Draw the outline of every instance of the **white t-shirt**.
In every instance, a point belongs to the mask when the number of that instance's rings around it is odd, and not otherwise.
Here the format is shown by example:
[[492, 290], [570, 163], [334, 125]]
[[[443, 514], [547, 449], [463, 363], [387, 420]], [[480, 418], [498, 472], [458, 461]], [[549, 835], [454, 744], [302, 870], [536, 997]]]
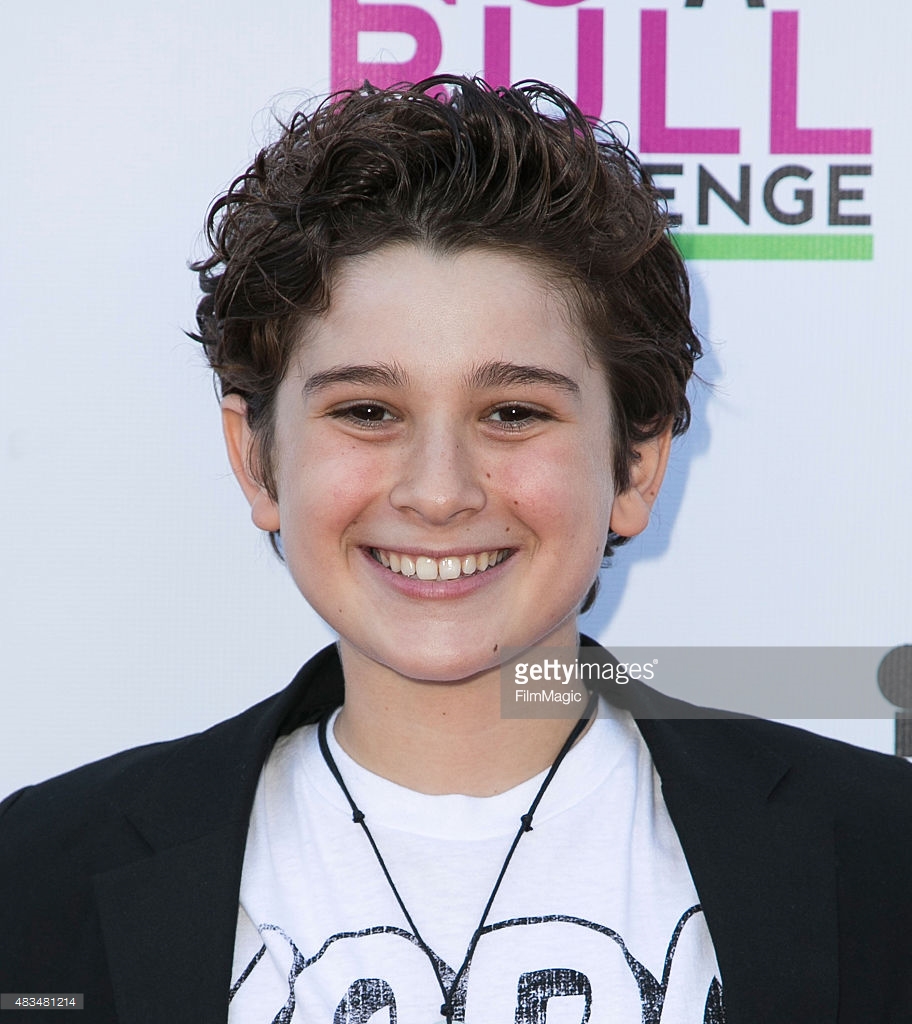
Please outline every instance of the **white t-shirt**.
[[[520, 841], [453, 1002], [465, 1024], [717, 1024], [723, 1020], [718, 966], [687, 864], [663, 801], [649, 752], [631, 717], [601, 702], [597, 720], [565, 758], [536, 811], [532, 828]], [[251, 816], [242, 879], [228, 1023], [427, 1024], [441, 1021], [442, 992], [428, 958], [409, 927], [367, 839], [321, 755], [314, 725], [280, 739], [263, 768]], [[517, 829], [546, 773], [494, 797], [430, 796], [400, 787], [356, 764], [335, 742], [331, 721], [327, 739], [343, 779], [365, 818], [400, 894], [448, 985], [460, 966]]]

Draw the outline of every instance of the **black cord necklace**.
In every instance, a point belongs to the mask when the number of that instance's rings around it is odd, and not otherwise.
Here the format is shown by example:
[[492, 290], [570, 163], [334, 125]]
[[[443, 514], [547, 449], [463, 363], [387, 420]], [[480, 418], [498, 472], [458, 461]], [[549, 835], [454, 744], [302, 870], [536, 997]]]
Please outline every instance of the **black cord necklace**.
[[448, 987], [444, 981], [437, 964], [437, 959], [421, 935], [399, 893], [366, 822], [365, 815], [356, 805], [344, 781], [328, 746], [326, 734], [330, 714], [321, 719], [318, 729], [318, 740], [321, 752], [327, 766], [340, 787], [351, 808], [353, 822], [360, 825], [367, 838], [386, 879], [420, 947], [430, 962], [443, 997], [440, 1014], [448, 1024], [452, 1024], [456, 1010], [454, 996], [472, 959], [489, 913], [515, 851], [523, 834], [532, 830], [532, 818], [543, 796], [563, 760], [590, 720], [597, 706], [598, 694], [592, 693], [582, 714], [560, 750], [526, 813], [521, 816], [520, 825], [509, 849], [479, 922], [469, 942], [464, 960]]

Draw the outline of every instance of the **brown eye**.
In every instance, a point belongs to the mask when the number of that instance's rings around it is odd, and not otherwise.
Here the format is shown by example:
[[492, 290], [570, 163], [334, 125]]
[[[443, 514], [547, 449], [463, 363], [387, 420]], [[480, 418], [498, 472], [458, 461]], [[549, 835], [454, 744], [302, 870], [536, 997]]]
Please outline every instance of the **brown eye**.
[[549, 418], [547, 414], [538, 409], [516, 403], [509, 403], [493, 410], [488, 418], [510, 427], [533, 423]]
[[329, 415], [333, 418], [362, 429], [381, 429], [396, 421], [396, 416], [388, 407], [378, 402], [363, 401], [339, 407], [330, 411]]
[[388, 410], [381, 405], [369, 403], [349, 407], [346, 411], [354, 419], [371, 422], [381, 422], [388, 414]]
[[514, 405], [502, 408], [497, 411], [501, 421], [508, 422], [517, 422], [522, 420], [528, 418], [530, 410], [520, 406]]

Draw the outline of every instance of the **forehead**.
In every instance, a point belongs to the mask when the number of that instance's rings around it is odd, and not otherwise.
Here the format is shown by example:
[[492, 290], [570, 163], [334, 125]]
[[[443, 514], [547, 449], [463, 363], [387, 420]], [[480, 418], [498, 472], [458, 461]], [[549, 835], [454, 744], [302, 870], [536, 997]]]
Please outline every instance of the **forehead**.
[[306, 324], [297, 360], [309, 373], [337, 363], [394, 362], [417, 374], [448, 375], [458, 367], [490, 362], [545, 363], [560, 371], [585, 377], [594, 372], [583, 333], [576, 323], [574, 299], [569, 289], [550, 279], [544, 267], [521, 256], [483, 249], [471, 249], [456, 254], [440, 253], [412, 245], [395, 245], [344, 262], [335, 273], [328, 311]]

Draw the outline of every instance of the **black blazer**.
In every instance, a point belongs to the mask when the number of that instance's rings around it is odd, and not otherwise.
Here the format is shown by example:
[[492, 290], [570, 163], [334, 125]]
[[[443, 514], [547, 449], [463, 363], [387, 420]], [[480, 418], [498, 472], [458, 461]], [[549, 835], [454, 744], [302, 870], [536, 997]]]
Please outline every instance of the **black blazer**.
[[[85, 993], [84, 1024], [225, 1024], [241, 874], [249, 815], [260, 770], [277, 738], [342, 703], [343, 679], [336, 651], [332, 646], [315, 655], [284, 691], [204, 733], [128, 751], [16, 793], [0, 804], [0, 992]], [[912, 768], [907, 762], [764, 721], [714, 717], [632, 682], [604, 690], [610, 701], [634, 712], [661, 778], [665, 801], [683, 846], [715, 946], [722, 977], [728, 1024], [910, 1024], [912, 1020]], [[3, 1012], [3, 1022], [59, 1020], [59, 1011]]]

